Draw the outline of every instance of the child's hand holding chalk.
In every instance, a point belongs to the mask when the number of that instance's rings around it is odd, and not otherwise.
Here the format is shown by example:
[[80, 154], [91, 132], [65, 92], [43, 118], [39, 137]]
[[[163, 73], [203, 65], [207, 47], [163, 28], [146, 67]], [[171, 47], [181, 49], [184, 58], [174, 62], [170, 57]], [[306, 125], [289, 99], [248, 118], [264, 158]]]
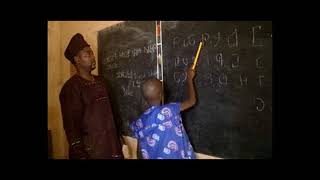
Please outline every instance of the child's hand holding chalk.
[[187, 79], [192, 81], [194, 79], [195, 75], [195, 69], [194, 71], [193, 67], [189, 67], [187, 70]]
[[202, 42], [200, 42], [196, 56], [194, 60], [194, 62], [192, 68], [193, 69], [195, 69], [195, 65], [196, 66], [199, 54], [202, 47]]

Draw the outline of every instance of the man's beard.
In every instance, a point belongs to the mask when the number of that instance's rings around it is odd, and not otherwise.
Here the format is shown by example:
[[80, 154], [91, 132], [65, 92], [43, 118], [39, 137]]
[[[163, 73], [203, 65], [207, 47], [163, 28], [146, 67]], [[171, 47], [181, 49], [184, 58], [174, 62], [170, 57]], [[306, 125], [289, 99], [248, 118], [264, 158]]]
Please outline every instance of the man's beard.
[[93, 63], [91, 66], [91, 71], [95, 69], [96, 67], [95, 63], [94, 65]]

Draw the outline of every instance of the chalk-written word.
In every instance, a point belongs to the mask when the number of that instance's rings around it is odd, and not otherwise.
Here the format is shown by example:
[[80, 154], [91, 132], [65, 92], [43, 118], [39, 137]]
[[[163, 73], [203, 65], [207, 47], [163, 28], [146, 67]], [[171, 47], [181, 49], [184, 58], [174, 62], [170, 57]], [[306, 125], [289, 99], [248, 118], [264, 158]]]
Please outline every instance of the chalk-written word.
[[132, 56], [135, 57], [142, 53], [142, 49], [140, 48], [134, 48], [130, 51], [132, 51]]
[[154, 53], [156, 51], [156, 47], [157, 48], [155, 43], [153, 43], [149, 44], [149, 45], [144, 47], [143, 50], [144, 48], [144, 53], [149, 54]]
[[134, 96], [134, 91], [136, 91], [136, 90], [141, 88], [142, 80], [130, 80], [127, 85], [123, 85], [122, 84], [121, 89], [123, 93], [123, 96]]
[[156, 72], [157, 71], [153, 70], [146, 71], [142, 73], [138, 73], [133, 70], [122, 70], [117, 72], [116, 73], [116, 78], [119, 79], [143, 79], [148, 77], [152, 77], [156, 76]]
[[142, 47], [138, 47], [125, 49], [121, 49], [117, 50], [111, 54], [112, 55], [106, 57], [105, 60], [106, 63], [111, 63], [121, 58], [122, 59], [127, 59], [132, 60], [130, 59], [135, 58], [144, 53], [145, 54], [150, 54], [155, 53], [156, 49], [156, 45], [155, 43], [151, 43], [146, 46]]
[[127, 50], [120, 51], [119, 54], [119, 58], [129, 58], [131, 53], [131, 50], [129, 49], [125, 49]]
[[185, 47], [194, 46], [196, 42], [195, 39], [195, 35], [193, 34], [189, 35], [188, 36], [188, 37], [184, 39], [182, 39], [179, 37], [174, 37], [173, 40], [173, 48], [180, 47]]
[[[211, 46], [214, 48], [218, 47], [220, 45], [225, 45], [225, 47], [232, 48], [239, 48], [240, 46], [240, 33], [238, 29], [238, 27], [234, 27], [230, 33], [230, 31], [226, 32], [215, 32], [211, 34], [207, 32], [202, 32], [198, 34], [190, 34], [186, 36], [176, 36], [172, 38], [172, 44], [173, 48], [194, 48], [194, 47], [197, 43], [201, 41], [203, 42], [203, 46]], [[249, 29], [251, 35], [252, 41], [248, 43], [253, 47], [262, 47], [264, 46], [263, 41], [263, 26], [259, 25], [258, 26], [254, 26]], [[272, 33], [268, 33], [271, 34], [267, 38], [272, 38]]]
[[176, 56], [175, 61], [175, 67], [182, 66], [187, 66], [188, 64], [188, 58], [186, 57]]
[[116, 72], [116, 78], [118, 79], [122, 78], [129, 79], [135, 79], [136, 77], [136, 72], [135, 72], [131, 70], [126, 70], [128, 71], [120, 71]]
[[127, 85], [129, 86], [121, 86], [121, 89], [123, 93], [123, 96], [133, 96], [133, 91], [129, 84]]
[[[226, 87], [230, 85], [230, 87], [245, 88], [247, 88], [249, 83], [254, 83], [256, 87], [262, 88], [264, 87], [264, 83], [265, 75], [261, 74], [257, 75], [255, 79], [251, 79], [251, 81], [249, 82], [248, 77], [245, 73], [241, 73], [237, 75], [232, 74], [234, 73], [228, 73], [222, 72], [218, 74], [207, 73], [209, 74], [200, 74], [196, 76], [195, 80], [197, 87], [222, 87], [220, 88]], [[173, 79], [176, 84], [184, 84], [187, 78], [187, 75], [185, 71], [180, 70], [176, 70], [173, 74], [172, 73]], [[249, 86], [252, 87], [254, 86]]]
[[110, 70], [119, 68], [119, 65], [116, 63], [111, 63], [106, 65], [106, 70]]
[[219, 32], [215, 33], [217, 34], [212, 35], [212, 38], [211, 38], [209, 33], [205, 32], [206, 33], [202, 33], [199, 35], [191, 34], [184, 38], [184, 37], [177, 36], [173, 38], [172, 43], [173, 48], [186, 48], [191, 47], [193, 48], [196, 44], [197, 43], [201, 41], [202, 43], [203, 41], [203, 46], [205, 46], [208, 44], [213, 44], [214, 48], [215, 46], [216, 48], [221, 41], [221, 33]]

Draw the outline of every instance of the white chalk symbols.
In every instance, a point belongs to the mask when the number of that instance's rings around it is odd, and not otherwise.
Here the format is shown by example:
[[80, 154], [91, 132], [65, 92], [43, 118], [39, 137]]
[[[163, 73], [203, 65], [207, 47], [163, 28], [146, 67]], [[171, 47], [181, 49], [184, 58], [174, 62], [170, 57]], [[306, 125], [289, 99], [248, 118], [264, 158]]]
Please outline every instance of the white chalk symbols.
[[248, 84], [248, 80], [246, 76], [242, 75], [240, 75], [240, 82], [242, 87], [244, 83], [246, 86]]
[[229, 34], [228, 38], [227, 36], [228, 47], [231, 48], [236, 47], [237, 49], [238, 45], [238, 31], [236, 27], [230, 36]]
[[226, 74], [222, 73], [219, 77], [219, 83], [222, 85], [227, 85], [227, 83], [228, 79]]
[[218, 53], [216, 56], [216, 61], [221, 65], [219, 66], [223, 67], [223, 60], [222, 53]]
[[231, 67], [234, 69], [239, 68], [240, 63], [239, 56], [238, 54], [232, 54], [233, 59], [232, 60]]
[[262, 69], [263, 68], [262, 59], [263, 55], [259, 56], [256, 60], [256, 68], [258, 69]]
[[257, 106], [256, 104], [256, 110], [260, 112], [264, 110], [265, 104], [262, 98], [259, 97], [255, 99], [256, 101]]
[[264, 78], [264, 75], [259, 75], [259, 87], [262, 87], [262, 80], [260, 79]]
[[255, 47], [262, 47], [263, 45], [261, 41], [262, 41], [261, 39], [257, 39], [257, 34], [261, 29], [263, 27], [259, 26], [256, 26], [252, 27], [252, 46]]

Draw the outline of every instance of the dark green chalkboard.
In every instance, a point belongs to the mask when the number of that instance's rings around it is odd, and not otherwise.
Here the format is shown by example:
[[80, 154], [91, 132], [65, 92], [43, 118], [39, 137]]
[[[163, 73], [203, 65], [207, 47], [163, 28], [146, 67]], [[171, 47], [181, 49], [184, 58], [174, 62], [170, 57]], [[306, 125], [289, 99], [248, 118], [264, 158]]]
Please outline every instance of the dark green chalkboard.
[[155, 34], [155, 23], [142, 21], [132, 21], [130, 22], [125, 22], [100, 31], [98, 35], [98, 44], [99, 74], [104, 76], [109, 86], [109, 91], [115, 119], [121, 127], [120, 131], [126, 135], [130, 135], [129, 123], [134, 120], [145, 110], [146, 106], [145, 102], [142, 96], [140, 87], [143, 80], [149, 77], [156, 77], [156, 57]]
[[[250, 21], [246, 22], [230, 21], [219, 21], [215, 22], [209, 21], [171, 21], [162, 23], [164, 74], [164, 81], [166, 97], [166, 102], [181, 101], [186, 97], [185, 71], [188, 66], [192, 64], [200, 41], [203, 40], [204, 44], [199, 57], [195, 82], [198, 99], [196, 106], [182, 113], [185, 127], [196, 152], [207, 154], [224, 158], [272, 158], [272, 21]], [[153, 20], [148, 22], [127, 22], [99, 32], [99, 49], [100, 73], [105, 76], [111, 87], [116, 111], [120, 111], [117, 118], [122, 124], [124, 134], [130, 134], [127, 126], [130, 121], [138, 117], [144, 107], [144, 102], [139, 87], [133, 86], [132, 90], [133, 96], [126, 96], [120, 88], [136, 81], [140, 82], [146, 75], [156, 76], [156, 60], [155, 51], [147, 53], [147, 49], [136, 57], [118, 58], [111, 62], [110, 57], [123, 49], [145, 48], [150, 46], [155, 48], [155, 24]], [[120, 78], [119, 72], [130, 71], [145, 75], [141, 77]]]

